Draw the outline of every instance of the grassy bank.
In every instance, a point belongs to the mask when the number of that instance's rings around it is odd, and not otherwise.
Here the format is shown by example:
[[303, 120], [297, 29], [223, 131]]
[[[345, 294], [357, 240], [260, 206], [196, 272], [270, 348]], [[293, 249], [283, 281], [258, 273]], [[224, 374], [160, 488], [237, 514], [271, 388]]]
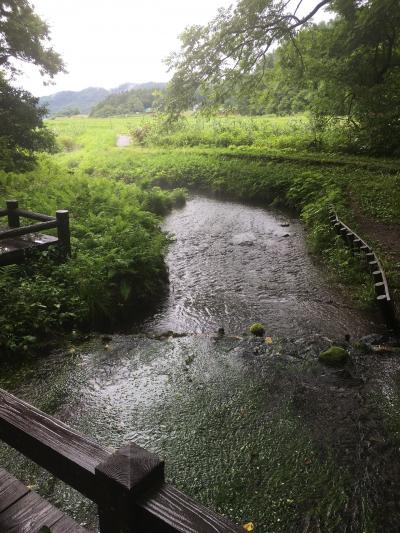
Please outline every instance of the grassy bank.
[[94, 176], [79, 172], [71, 174], [65, 167], [45, 157], [35, 171], [24, 175], [0, 174], [0, 189], [2, 198], [18, 198], [21, 206], [43, 213], [54, 213], [57, 208], [70, 209], [73, 257], [62, 265], [54, 250], [41, 254], [22, 265], [2, 267], [0, 278], [0, 297], [3, 303], [0, 321], [0, 346], [3, 352], [25, 352], [47, 344], [66, 331], [114, 327], [128, 315], [140, 316], [151, 304], [158, 300], [167, 280], [164, 262], [164, 252], [167, 240], [159, 228], [160, 216], [183, 198], [178, 192], [162, 192], [156, 189], [144, 190], [136, 185]]
[[[353, 296], [362, 306], [373, 306], [373, 291], [370, 281], [330, 231], [327, 221], [328, 205], [333, 204], [342, 218], [362, 233], [355, 212], [377, 222], [400, 224], [400, 165], [398, 161], [346, 154], [343, 150], [340, 127], [331, 128], [322, 133], [314, 131], [304, 115], [293, 117], [222, 117], [209, 119], [188, 117], [168, 131], [164, 129], [159, 119], [145, 116], [93, 120], [81, 119], [52, 121], [52, 126], [65, 141], [65, 137], [78, 148], [56, 156], [66, 167], [95, 176], [109, 177], [150, 190], [156, 184], [163, 188], [180, 187], [193, 188], [241, 200], [274, 205], [295, 210], [306, 224], [311, 249], [323, 258], [336, 279], [352, 287]], [[399, 300], [400, 283], [397, 258], [391, 255], [391, 250], [368, 234], [363, 234], [364, 238], [372, 242], [382, 257], [395, 298]], [[117, 132], [132, 132], [133, 146], [116, 152], [112, 145]], [[315, 149], [315, 138], [320, 141], [319, 150]], [[94, 145], [93, 137], [99, 142]]]
[[[163, 130], [158, 119], [140, 116], [114, 119], [71, 118], [51, 120], [49, 125], [57, 135], [60, 152], [52, 156], [42, 156], [34, 172], [22, 175], [0, 174], [0, 189], [2, 198], [18, 197], [21, 206], [50, 214], [58, 208], [67, 208], [71, 211], [73, 258], [62, 266], [50, 253], [25, 266], [3, 268], [0, 277], [0, 296], [5, 303], [1, 320], [0, 348], [16, 352], [29, 350], [48, 342], [55, 335], [76, 329], [113, 327], [127, 316], [144, 309], [150, 302], [158, 300], [166, 281], [163, 257], [167, 239], [159, 230], [160, 217], [183, 199], [182, 191], [173, 189], [184, 187], [266, 205], [271, 204], [295, 210], [306, 224], [311, 249], [322, 257], [336, 278], [352, 287], [355, 299], [362, 305], [370, 306], [374, 300], [371, 283], [330, 231], [327, 220], [327, 208], [333, 203], [342, 218], [355, 226], [354, 205], [367, 217], [387, 223], [400, 223], [400, 176], [397, 161], [372, 159], [331, 152], [335, 143], [340, 150], [340, 134], [336, 131], [325, 132], [325, 151], [315, 151], [313, 143], [316, 133], [308, 125], [305, 117], [281, 117], [197, 119], [190, 118], [169, 131]], [[395, 297], [399, 298], [400, 283], [396, 261], [385, 248], [380, 250]], [[116, 134], [131, 132], [134, 143], [130, 147], [119, 149], [115, 147]]]

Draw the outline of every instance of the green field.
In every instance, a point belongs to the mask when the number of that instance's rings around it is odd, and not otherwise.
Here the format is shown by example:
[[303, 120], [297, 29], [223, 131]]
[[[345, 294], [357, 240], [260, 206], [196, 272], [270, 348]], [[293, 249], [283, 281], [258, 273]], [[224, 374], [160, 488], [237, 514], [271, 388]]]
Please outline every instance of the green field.
[[[257, 117], [222, 116], [209, 118], [188, 116], [167, 130], [157, 117], [143, 115], [123, 118], [91, 119], [83, 117], [48, 120], [48, 126], [56, 133], [59, 152], [53, 155], [41, 155], [35, 171], [24, 174], [0, 173], [0, 188], [3, 198], [18, 197], [21, 206], [41, 212], [52, 213], [58, 208], [67, 208], [71, 211], [73, 257], [67, 264], [59, 265], [50, 253], [25, 266], [8, 267], [1, 271], [0, 294], [5, 306], [1, 319], [0, 347], [5, 351], [18, 353], [34, 350], [66, 332], [94, 329], [111, 329], [134, 309], [149, 307], [148, 303], [157, 301], [167, 281], [163, 258], [167, 240], [158, 227], [161, 219], [174, 205], [184, 202], [182, 187], [265, 205], [272, 204], [295, 211], [305, 223], [311, 251], [321, 256], [335, 280], [350, 285], [356, 302], [365, 307], [373, 305], [373, 293], [371, 283], [332, 234], [327, 223], [328, 206], [334, 205], [343, 219], [354, 225], [353, 206], [372, 219], [388, 223], [400, 223], [400, 165], [397, 161], [350, 156], [341, 151], [340, 128], [325, 131], [318, 152], [315, 148], [315, 133], [306, 116], [278, 117], [273, 116]], [[381, 253], [395, 297], [399, 299], [398, 259], [381, 247]], [[125, 148], [115, 147], [116, 135], [132, 134], [133, 144]]]

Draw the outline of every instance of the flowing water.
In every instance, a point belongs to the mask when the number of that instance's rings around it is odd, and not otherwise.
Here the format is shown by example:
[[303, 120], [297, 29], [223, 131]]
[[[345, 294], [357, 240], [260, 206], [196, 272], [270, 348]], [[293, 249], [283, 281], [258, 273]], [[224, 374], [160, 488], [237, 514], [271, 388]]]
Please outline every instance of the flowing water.
[[[165, 230], [176, 237], [166, 256], [170, 274], [170, 292], [157, 313], [143, 324], [142, 333], [98, 336], [83, 344], [28, 362], [17, 374], [5, 372], [1, 385], [14, 393], [105, 444], [117, 447], [131, 440], [166, 458], [168, 480], [189, 494], [240, 523], [254, 521], [257, 531], [297, 531], [299, 516], [310, 516], [310, 500], [334, 495], [341, 488], [338, 470], [326, 459], [313, 459], [316, 453], [311, 433], [306, 430], [300, 412], [293, 410], [294, 393], [304, 386], [301, 376], [314, 363], [319, 349], [349, 334], [353, 339], [373, 330], [374, 326], [333, 289], [307, 253], [302, 227], [297, 221], [280, 212], [195, 196], [190, 199], [185, 207], [172, 213], [165, 221]], [[2, 462], [8, 468], [84, 523], [94, 527], [94, 509], [88, 502], [11, 451], [3, 449]], [[243, 333], [252, 322], [263, 322], [268, 341], [247, 338]], [[218, 328], [224, 328], [225, 335], [217, 334]]]

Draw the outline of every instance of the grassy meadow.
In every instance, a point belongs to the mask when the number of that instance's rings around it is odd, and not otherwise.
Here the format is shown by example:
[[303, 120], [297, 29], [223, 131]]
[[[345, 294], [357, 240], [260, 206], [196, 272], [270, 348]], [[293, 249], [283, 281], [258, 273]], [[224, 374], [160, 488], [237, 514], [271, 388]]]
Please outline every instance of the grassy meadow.
[[[73, 256], [66, 264], [59, 264], [55, 253], [42, 254], [29, 264], [2, 268], [0, 276], [0, 296], [5, 303], [0, 325], [0, 347], [7, 353], [21, 353], [38, 349], [66, 332], [96, 329], [113, 329], [128, 316], [140, 315], [159, 299], [168, 280], [163, 259], [168, 240], [159, 227], [162, 218], [171, 208], [184, 202], [184, 189], [192, 189], [265, 205], [271, 204], [296, 211], [305, 223], [311, 250], [320, 256], [336, 279], [351, 286], [355, 300], [365, 307], [373, 304], [373, 291], [369, 280], [330, 231], [327, 221], [328, 206], [334, 205], [343, 219], [354, 225], [354, 205], [366, 216], [387, 223], [400, 223], [400, 164], [395, 160], [385, 160], [347, 154], [341, 149], [344, 133], [338, 124], [320, 131], [303, 115], [288, 117], [254, 117], [221, 116], [208, 118], [189, 116], [167, 129], [159, 118], [147, 115], [101, 119], [81, 117], [48, 120], [48, 126], [56, 133], [59, 152], [52, 155], [41, 155], [34, 171], [23, 174], [0, 173], [0, 189], [3, 199], [16, 197], [24, 208], [51, 214], [58, 208], [70, 209]], [[382, 248], [381, 253], [395, 296], [399, 297], [398, 263]], [[132, 146], [118, 149], [115, 144], [117, 134], [131, 134]]]

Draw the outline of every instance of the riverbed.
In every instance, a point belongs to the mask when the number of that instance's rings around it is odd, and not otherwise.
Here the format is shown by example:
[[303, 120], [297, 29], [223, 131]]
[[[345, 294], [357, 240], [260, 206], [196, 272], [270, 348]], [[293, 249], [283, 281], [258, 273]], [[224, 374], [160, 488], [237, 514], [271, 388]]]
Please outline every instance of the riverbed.
[[[319, 351], [333, 343], [345, 343], [345, 337], [355, 339], [376, 330], [377, 326], [353, 306], [343, 293], [331, 287], [329, 281], [308, 253], [303, 228], [297, 220], [281, 212], [193, 195], [182, 209], [175, 211], [165, 219], [164, 228], [173, 238], [166, 259], [169, 269], [170, 291], [155, 314], [143, 323], [140, 334], [97, 335], [85, 342], [28, 362], [17, 372], [5, 373], [0, 385], [106, 445], [117, 447], [131, 440], [166, 458], [167, 479], [193, 497], [240, 523], [254, 522], [256, 532], [313, 530], [319, 524], [326, 532], [340, 517], [348, 473], [346, 464], [337, 463], [334, 455], [321, 453], [321, 443], [308, 423], [304, 405], [310, 400], [318, 403], [318, 386], [334, 395], [339, 391], [344, 406], [337, 417], [350, 417], [350, 408], [358, 408], [353, 402], [363, 385], [336, 370], [324, 369], [317, 361]], [[95, 528], [95, 512], [91, 504], [11, 451], [2, 450], [2, 464], [85, 524]], [[246, 333], [252, 322], [264, 323], [267, 338], [254, 339]]]

